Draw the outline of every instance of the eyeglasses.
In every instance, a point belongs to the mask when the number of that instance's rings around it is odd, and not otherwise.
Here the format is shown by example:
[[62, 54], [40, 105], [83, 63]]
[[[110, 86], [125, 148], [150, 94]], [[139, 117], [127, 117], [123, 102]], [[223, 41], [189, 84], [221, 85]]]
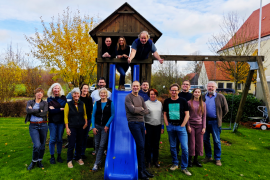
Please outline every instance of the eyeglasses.
[[188, 84], [182, 84], [185, 85], [190, 85]]

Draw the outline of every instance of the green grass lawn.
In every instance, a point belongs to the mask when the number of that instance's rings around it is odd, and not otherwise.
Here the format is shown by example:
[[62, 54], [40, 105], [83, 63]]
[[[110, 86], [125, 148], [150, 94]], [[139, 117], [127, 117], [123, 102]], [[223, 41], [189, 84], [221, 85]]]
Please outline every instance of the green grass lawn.
[[[170, 179], [174, 180], [183, 178], [188, 179], [270, 179], [270, 173], [268, 169], [269, 166], [268, 157], [270, 149], [270, 131], [265, 131], [250, 129], [240, 126], [239, 128], [239, 132], [235, 134], [227, 130], [222, 131], [221, 137], [223, 141], [222, 146], [222, 166], [219, 167], [212, 163], [203, 164], [203, 168], [194, 167], [188, 168], [192, 175], [190, 178], [181, 173], [179, 169], [175, 171], [170, 171], [171, 160], [167, 131], [162, 135], [160, 147], [160, 159], [161, 168], [158, 169], [153, 167], [149, 171], [155, 174], [155, 179]], [[66, 163], [58, 163], [52, 166], [49, 162], [50, 155], [47, 142], [46, 146], [46, 150], [43, 162], [45, 169], [35, 168], [29, 172], [25, 168], [30, 164], [32, 156], [32, 144], [27, 123], [25, 126], [23, 118], [0, 118], [0, 179], [59, 179], [73, 180], [80, 179], [103, 179], [103, 167], [96, 173], [91, 172], [95, 157], [91, 155], [92, 148], [87, 148], [86, 154], [88, 158], [85, 162], [85, 166], [80, 166], [74, 162], [74, 169], [68, 169]], [[66, 155], [67, 149], [63, 149], [62, 157], [66, 162]], [[66, 134], [64, 134], [64, 139], [66, 142]], [[199, 160], [204, 159], [201, 156]], [[91, 132], [89, 137], [92, 137]]]

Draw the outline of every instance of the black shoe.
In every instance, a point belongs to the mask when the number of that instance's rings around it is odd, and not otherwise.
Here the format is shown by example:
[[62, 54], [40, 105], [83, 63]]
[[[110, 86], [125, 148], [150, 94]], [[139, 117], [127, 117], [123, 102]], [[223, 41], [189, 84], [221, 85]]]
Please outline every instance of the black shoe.
[[192, 167], [192, 162], [191, 159], [188, 163], [188, 167]]
[[196, 165], [198, 167], [202, 167], [202, 166], [198, 161], [194, 161], [194, 165]]
[[147, 177], [152, 178], [154, 177], [154, 175], [150, 173], [146, 170], [145, 169], [144, 173]]
[[36, 163], [37, 162], [33, 162], [33, 160], [27, 168], [27, 170], [31, 170], [35, 167]]
[[83, 159], [87, 159], [88, 158], [84, 155], [81, 155], [82, 160]]
[[42, 168], [44, 168], [43, 163], [42, 165], [41, 161], [38, 161], [37, 163], [37, 167]]
[[146, 175], [142, 172], [141, 171], [138, 175], [139, 179], [148, 180], [149, 180], [148, 176]]
[[61, 157], [62, 156], [58, 156], [57, 158], [57, 162], [63, 163], [63, 161]]
[[50, 159], [50, 164], [56, 164], [55, 159], [56, 158], [52, 157]]
[[155, 163], [154, 164], [156, 168], [160, 168], [160, 164], [157, 162]]

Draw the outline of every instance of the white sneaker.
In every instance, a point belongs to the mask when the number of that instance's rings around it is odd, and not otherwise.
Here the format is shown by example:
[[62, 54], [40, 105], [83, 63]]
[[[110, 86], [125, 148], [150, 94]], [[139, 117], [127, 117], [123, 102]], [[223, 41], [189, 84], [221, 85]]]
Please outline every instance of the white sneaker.
[[173, 171], [177, 169], [178, 167], [178, 165], [171, 165], [173, 166], [169, 169]]
[[183, 169], [182, 172], [187, 175], [189, 176], [193, 175], [186, 169]]
[[73, 166], [72, 161], [70, 161], [67, 163], [68, 167], [69, 168], [73, 168]]
[[92, 171], [97, 171], [98, 169], [98, 165], [94, 164], [94, 168], [93, 166]]
[[84, 165], [84, 161], [83, 163], [82, 159], [80, 159], [76, 162], [80, 165]]

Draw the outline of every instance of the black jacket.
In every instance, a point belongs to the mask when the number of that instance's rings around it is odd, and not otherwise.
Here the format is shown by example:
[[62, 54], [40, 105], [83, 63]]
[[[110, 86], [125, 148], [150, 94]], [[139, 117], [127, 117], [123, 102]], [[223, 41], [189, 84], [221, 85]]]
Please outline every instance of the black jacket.
[[[38, 117], [42, 117], [44, 122], [45, 121], [47, 120], [48, 107], [48, 103], [45, 101], [41, 100], [40, 104], [39, 102], [40, 108], [41, 109], [29, 109], [28, 107], [31, 106], [33, 108], [33, 106], [34, 106], [36, 102], [35, 103], [35, 99], [33, 100], [29, 100], [27, 103], [26, 109], [27, 115], [25, 119], [25, 125], [29, 120], [30, 122], [31, 115], [33, 115]], [[40, 111], [43, 110], [43, 112]]]
[[102, 111], [101, 104], [101, 100], [100, 100], [96, 102], [97, 107], [95, 117], [95, 123], [101, 126], [105, 126], [110, 118], [111, 116], [111, 100], [108, 99], [106, 104], [103, 110]]

